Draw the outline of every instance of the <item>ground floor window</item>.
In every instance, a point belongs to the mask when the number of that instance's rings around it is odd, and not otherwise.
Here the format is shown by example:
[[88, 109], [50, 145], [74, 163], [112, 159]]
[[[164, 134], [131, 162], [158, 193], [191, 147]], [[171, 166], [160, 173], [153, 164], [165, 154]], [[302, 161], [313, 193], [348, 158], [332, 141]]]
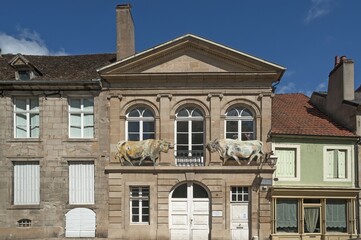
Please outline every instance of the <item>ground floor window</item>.
[[130, 189], [130, 210], [131, 223], [134, 223], [149, 224], [149, 187], [147, 186], [131, 186]]
[[287, 233], [310, 234], [342, 233], [347, 233], [348, 229], [353, 229], [347, 226], [352, 220], [353, 216], [352, 211], [354, 202], [349, 199], [295, 199], [277, 198], [274, 205], [275, 209], [274, 213], [275, 217], [275, 224], [274, 228], [276, 233]]

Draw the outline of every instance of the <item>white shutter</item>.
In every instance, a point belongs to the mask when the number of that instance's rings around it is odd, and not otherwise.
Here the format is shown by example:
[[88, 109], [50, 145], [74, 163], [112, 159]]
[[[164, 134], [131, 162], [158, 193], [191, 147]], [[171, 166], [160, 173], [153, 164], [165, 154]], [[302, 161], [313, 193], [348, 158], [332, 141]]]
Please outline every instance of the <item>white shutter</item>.
[[338, 150], [338, 178], [346, 178], [346, 151], [344, 150]]
[[73, 162], [75, 163], [70, 163], [69, 168], [69, 204], [94, 204], [94, 164], [87, 162]]
[[14, 164], [14, 205], [21, 205], [40, 204], [40, 167], [38, 163], [32, 163], [20, 162]]
[[92, 210], [85, 208], [76, 208], [71, 210], [65, 215], [66, 217], [66, 224], [65, 229], [66, 227], [65, 236], [68, 237], [95, 237], [96, 219], [96, 214]]
[[281, 177], [292, 178], [296, 177], [296, 171], [295, 173], [296, 167], [296, 149], [276, 149], [276, 154], [278, 157], [276, 175], [277, 177]]
[[334, 178], [335, 176], [334, 168], [335, 166], [334, 167], [335, 157], [334, 150], [332, 149], [328, 149], [326, 153], [327, 168], [326, 172], [327, 170], [327, 178]]

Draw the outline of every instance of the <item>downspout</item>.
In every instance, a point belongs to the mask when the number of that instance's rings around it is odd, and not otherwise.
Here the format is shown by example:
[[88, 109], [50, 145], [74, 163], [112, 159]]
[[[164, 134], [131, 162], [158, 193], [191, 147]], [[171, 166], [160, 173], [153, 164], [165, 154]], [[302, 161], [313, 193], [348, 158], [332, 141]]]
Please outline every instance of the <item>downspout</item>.
[[[358, 188], [360, 187], [359, 176], [359, 164], [358, 160], [359, 150], [358, 152], [359, 145], [361, 142], [361, 138], [358, 138], [355, 145], [355, 160], [356, 158], [355, 165], [355, 187]], [[360, 237], [360, 230], [361, 226], [360, 219], [360, 193], [358, 193], [356, 197], [356, 210], [357, 208], [356, 215], [356, 224], [357, 228], [356, 231], [357, 237]]]

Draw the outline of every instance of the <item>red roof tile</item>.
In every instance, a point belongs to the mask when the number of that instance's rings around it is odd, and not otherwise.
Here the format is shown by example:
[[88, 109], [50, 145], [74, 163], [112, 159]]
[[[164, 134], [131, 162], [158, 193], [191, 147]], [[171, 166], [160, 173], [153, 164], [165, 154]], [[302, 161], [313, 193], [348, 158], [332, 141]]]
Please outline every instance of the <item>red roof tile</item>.
[[311, 104], [308, 97], [302, 94], [276, 94], [273, 99], [272, 110], [272, 127], [271, 134], [294, 135], [328, 136], [356, 137], [357, 136], [344, 127], [338, 124]]

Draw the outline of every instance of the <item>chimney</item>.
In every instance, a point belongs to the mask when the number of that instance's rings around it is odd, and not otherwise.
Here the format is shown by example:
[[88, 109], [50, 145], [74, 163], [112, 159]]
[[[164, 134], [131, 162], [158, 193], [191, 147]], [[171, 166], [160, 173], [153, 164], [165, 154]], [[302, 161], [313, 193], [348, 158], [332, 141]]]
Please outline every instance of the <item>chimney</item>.
[[117, 61], [126, 58], [135, 54], [134, 28], [133, 17], [132, 19], [131, 10], [131, 5], [129, 4], [121, 4], [116, 6], [116, 23], [117, 51]]
[[350, 100], [354, 100], [354, 64], [353, 60], [349, 59], [345, 56], [337, 57], [336, 55], [335, 60], [335, 64], [334, 69], [330, 72], [329, 76], [328, 93], [329, 97], [337, 101]]

